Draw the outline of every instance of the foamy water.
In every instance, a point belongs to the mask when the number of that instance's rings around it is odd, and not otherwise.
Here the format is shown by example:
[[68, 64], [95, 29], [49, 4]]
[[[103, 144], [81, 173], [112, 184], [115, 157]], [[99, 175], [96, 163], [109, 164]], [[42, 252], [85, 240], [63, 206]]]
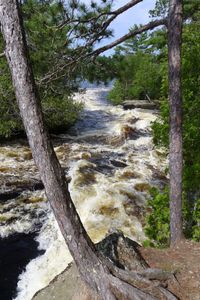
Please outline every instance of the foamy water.
[[[161, 183], [161, 179], [156, 174], [164, 178], [165, 174], [166, 162], [164, 150], [153, 148], [150, 125], [157, 117], [156, 112], [137, 109], [124, 111], [120, 106], [116, 107], [110, 106], [106, 100], [107, 88], [93, 88], [75, 96], [75, 100], [84, 102], [85, 109], [80, 120], [69, 133], [60, 135], [61, 143], [54, 148], [63, 167], [67, 170], [66, 175], [72, 177], [69, 186], [71, 195], [83, 223], [93, 241], [97, 242], [104, 238], [107, 233], [117, 229], [123, 231], [125, 235], [141, 243], [145, 238], [142, 226], [145, 212], [145, 205], [150, 187]], [[18, 294], [15, 300], [31, 300], [35, 293], [49, 284], [51, 280], [65, 269], [71, 260], [71, 257], [61, 235], [57, 224], [46, 200], [44, 191], [37, 191], [33, 192], [25, 192], [16, 199], [7, 201], [0, 205], [1, 236], [5, 237], [17, 232], [33, 232], [38, 225], [37, 239], [40, 249], [47, 250], [44, 254], [32, 260], [26, 267], [25, 271], [19, 276], [18, 285]], [[6, 183], [10, 186], [20, 181], [38, 180], [39, 176], [30, 155], [29, 149], [25, 146], [14, 145], [0, 148], [0, 166], [2, 187], [5, 191], [8, 187]]]

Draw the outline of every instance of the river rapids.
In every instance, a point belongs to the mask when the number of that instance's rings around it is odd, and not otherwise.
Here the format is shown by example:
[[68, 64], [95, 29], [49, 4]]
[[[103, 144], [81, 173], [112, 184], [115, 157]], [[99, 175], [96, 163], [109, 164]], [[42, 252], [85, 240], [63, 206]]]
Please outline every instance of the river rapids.
[[[84, 92], [75, 95], [75, 100], [83, 102], [85, 107], [80, 119], [74, 127], [65, 134], [61, 134], [53, 137], [54, 148], [64, 170], [68, 181], [71, 195], [83, 223], [92, 240], [96, 243], [103, 239], [105, 235], [117, 229], [121, 231], [128, 237], [141, 243], [145, 240], [145, 235], [143, 230], [146, 200], [151, 186], [161, 186], [166, 180], [165, 171], [167, 164], [165, 150], [153, 147], [150, 125], [158, 116], [156, 111], [137, 109], [125, 110], [120, 106], [115, 107], [109, 104], [106, 99], [109, 88], [101, 87], [88, 89]], [[31, 300], [35, 293], [49, 284], [51, 280], [65, 269], [72, 259], [62, 237], [45, 195], [37, 169], [33, 162], [30, 150], [25, 140], [2, 145], [0, 149], [0, 180], [1, 184], [0, 201], [0, 264], [1, 268], [0, 283], [0, 296], [2, 300]]]

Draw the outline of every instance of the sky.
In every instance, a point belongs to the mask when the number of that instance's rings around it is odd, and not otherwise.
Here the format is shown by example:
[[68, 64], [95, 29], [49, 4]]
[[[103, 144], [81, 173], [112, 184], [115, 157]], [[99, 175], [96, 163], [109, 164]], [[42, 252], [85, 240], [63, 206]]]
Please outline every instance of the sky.
[[[149, 20], [149, 10], [153, 9], [155, 5], [156, 0], [143, 0], [143, 1], [132, 8], [128, 10], [128, 11], [117, 17], [117, 19], [113, 22], [111, 27], [114, 31], [114, 37], [103, 41], [101, 42], [100, 46], [106, 45], [107, 43], [120, 37], [127, 33], [130, 28], [131, 27], [135, 24], [144, 24], [148, 22]], [[116, 4], [115, 5], [115, 9], [124, 5], [130, 1], [131, 0], [115, 0]], [[106, 56], [112, 53], [112, 50], [108, 50], [110, 51], [105, 52]], [[84, 0], [85, 3], [90, 3], [90, 0]], [[100, 0], [99, 1], [96, 2], [100, 2]]]
[[[127, 33], [128, 29], [135, 24], [143, 24], [147, 23], [149, 19], [148, 14], [149, 16], [149, 10], [154, 8], [156, 0], [144, 0], [144, 1], [138, 4], [124, 13], [116, 19], [113, 23], [112, 28], [114, 29], [115, 37], [116, 38], [117, 38]], [[115, 1], [117, 2], [116, 8], [117, 8], [129, 2], [128, 0], [119, 0]]]

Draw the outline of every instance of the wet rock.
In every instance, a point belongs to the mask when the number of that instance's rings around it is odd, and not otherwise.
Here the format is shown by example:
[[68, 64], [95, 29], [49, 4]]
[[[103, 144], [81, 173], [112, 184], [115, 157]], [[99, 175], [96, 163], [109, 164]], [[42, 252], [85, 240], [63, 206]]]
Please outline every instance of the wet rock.
[[132, 118], [127, 120], [127, 122], [133, 125], [134, 124], [138, 121], [140, 120], [140, 119], [136, 117], [132, 117]]
[[157, 103], [151, 102], [149, 102], [145, 100], [128, 100], [124, 101], [122, 105], [125, 110], [128, 109], [136, 109], [134, 108], [148, 109], [152, 110], [153, 109], [157, 109], [158, 107]]
[[138, 130], [135, 128], [127, 124], [123, 126], [122, 125], [121, 132], [121, 136], [123, 140], [130, 139], [135, 140], [143, 136], [149, 136], [149, 132], [148, 131]]
[[30, 160], [34, 157], [32, 157], [32, 152], [30, 151], [25, 151], [23, 154], [23, 159], [26, 160]]
[[115, 160], [110, 160], [111, 164], [116, 167], [123, 168], [127, 167], [127, 164], [121, 161]]
[[115, 207], [111, 207], [108, 205], [102, 205], [99, 209], [99, 213], [105, 216], [113, 217], [116, 216], [117, 213], [119, 213], [119, 208]]
[[85, 152], [81, 153], [81, 159], [83, 159], [87, 160], [91, 158], [91, 153], [89, 152]]
[[44, 187], [42, 182], [40, 181], [36, 181], [32, 182], [7, 182], [6, 185], [7, 187], [11, 187], [10, 190], [0, 192], [0, 202], [4, 202], [8, 200], [17, 198], [23, 191], [27, 190], [31, 191], [42, 190]]
[[119, 174], [118, 178], [121, 180], [125, 180], [133, 178], [140, 178], [143, 176], [138, 172], [129, 168], [126, 169], [124, 169], [123, 172]]
[[88, 165], [83, 165], [79, 167], [79, 171], [76, 178], [75, 177], [74, 184], [77, 186], [83, 186], [92, 184], [96, 183], [95, 169], [94, 171], [95, 166], [92, 164], [88, 163]]
[[10, 168], [5, 166], [0, 166], [0, 172], [3, 173], [5, 172], [6, 173], [10, 171]]
[[135, 190], [139, 191], [140, 192], [148, 192], [151, 188], [151, 187], [148, 183], [142, 182], [140, 183], [138, 183], [134, 186]]
[[114, 167], [103, 163], [99, 164], [98, 164], [96, 168], [96, 172], [97, 171], [106, 175], [112, 175], [114, 172]]
[[139, 204], [135, 203], [137, 202], [131, 199], [127, 199], [129, 200], [125, 201], [123, 205], [126, 213], [129, 216], [133, 216], [137, 217], [140, 222], [144, 225], [144, 217], [146, 213], [146, 208], [143, 206], [137, 205]]
[[127, 125], [122, 126], [121, 130], [121, 134], [124, 138], [125, 139], [132, 137], [135, 133], [135, 128], [132, 127], [126, 124]]
[[109, 153], [100, 153], [97, 157], [93, 157], [89, 160], [96, 165], [95, 170], [96, 171], [107, 175], [111, 175], [113, 174], [115, 169], [114, 166], [115, 165], [110, 165], [110, 158]]

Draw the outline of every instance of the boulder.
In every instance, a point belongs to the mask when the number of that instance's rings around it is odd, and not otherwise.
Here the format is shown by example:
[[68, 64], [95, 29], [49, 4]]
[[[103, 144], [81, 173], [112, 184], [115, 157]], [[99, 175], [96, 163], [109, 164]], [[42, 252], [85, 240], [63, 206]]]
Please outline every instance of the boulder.
[[126, 269], [138, 271], [140, 270], [144, 270], [149, 267], [149, 266], [145, 260], [142, 256], [140, 252], [141, 247], [137, 242], [130, 239], [124, 236], [122, 232], [118, 231], [116, 231], [112, 233], [107, 235], [103, 240], [96, 244], [97, 249], [106, 257], [110, 259], [116, 266], [122, 269]]

